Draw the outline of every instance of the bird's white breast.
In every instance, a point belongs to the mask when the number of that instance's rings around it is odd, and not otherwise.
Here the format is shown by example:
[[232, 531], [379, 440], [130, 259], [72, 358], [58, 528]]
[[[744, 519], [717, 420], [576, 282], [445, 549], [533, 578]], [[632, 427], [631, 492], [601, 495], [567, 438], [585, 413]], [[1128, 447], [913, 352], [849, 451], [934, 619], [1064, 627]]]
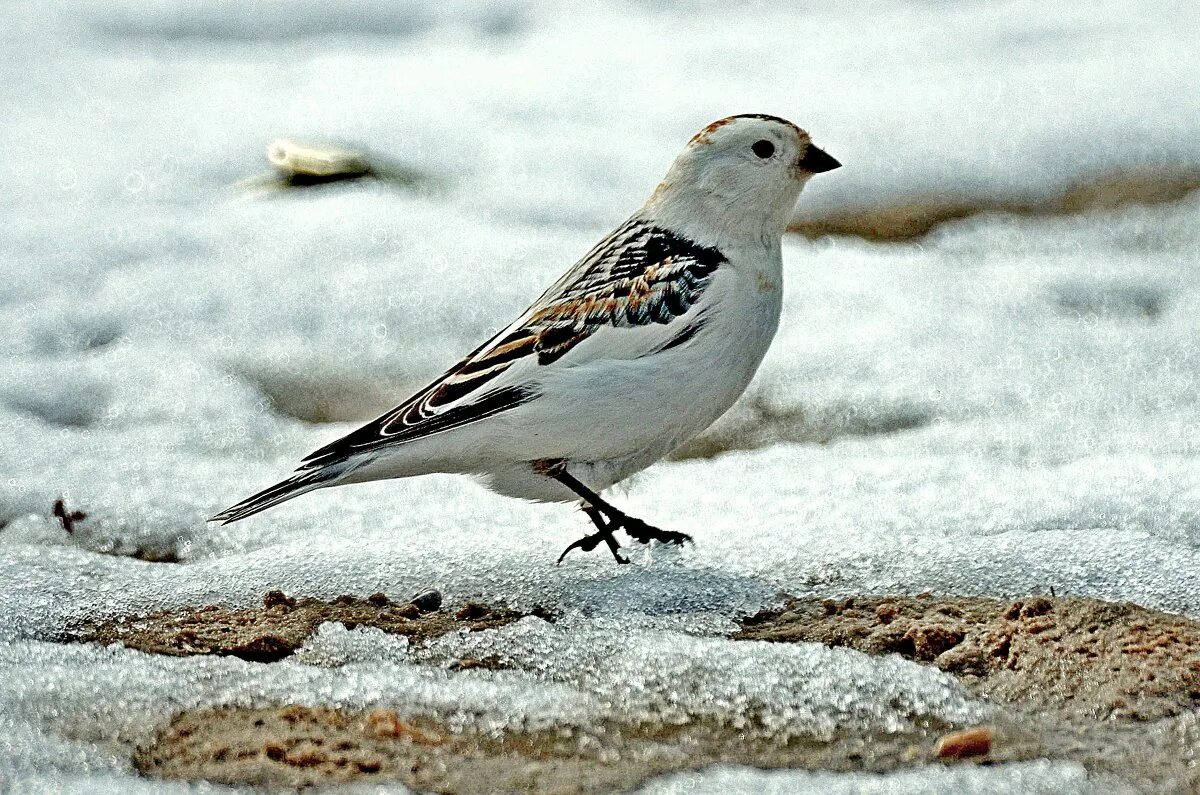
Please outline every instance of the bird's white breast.
[[[776, 281], [770, 281], [771, 263], [732, 261], [719, 269], [703, 297], [689, 312], [661, 329], [664, 340], [678, 333], [688, 322], [703, 321], [703, 325], [686, 343], [647, 355], [625, 359], [601, 359], [559, 372], [545, 388], [557, 394], [574, 396], [562, 405], [575, 404], [579, 412], [548, 423], [543, 415], [540, 426], [544, 433], [560, 440], [555, 453], [570, 459], [643, 461], [640, 470], [707, 427], [735, 402], [751, 381], [777, 330], [783, 294]], [[616, 330], [622, 335], [646, 334], [644, 328]]]

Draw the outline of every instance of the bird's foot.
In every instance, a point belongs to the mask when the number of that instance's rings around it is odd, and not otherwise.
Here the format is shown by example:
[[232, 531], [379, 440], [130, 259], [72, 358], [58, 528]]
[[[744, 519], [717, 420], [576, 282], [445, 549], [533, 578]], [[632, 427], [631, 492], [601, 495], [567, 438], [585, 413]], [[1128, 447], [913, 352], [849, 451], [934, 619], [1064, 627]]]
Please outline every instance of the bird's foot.
[[570, 551], [577, 548], [585, 552], [593, 551], [602, 540], [607, 544], [618, 564], [627, 564], [631, 561], [619, 553], [620, 547], [610, 530], [597, 532], [579, 539], [569, 545], [562, 553], [557, 561], [560, 565]]
[[642, 544], [649, 544], [652, 540], [681, 546], [685, 543], [692, 543], [694, 539], [689, 535], [681, 532], [662, 530], [634, 517], [624, 515], [614, 520], [632, 539]]
[[679, 533], [669, 530], [662, 530], [611, 506], [593, 495], [596, 504], [583, 503], [583, 511], [596, 527], [596, 532], [577, 540], [569, 545], [557, 559], [560, 564], [572, 549], [581, 549], [588, 553], [604, 542], [618, 563], [629, 563], [629, 558], [620, 553], [620, 545], [613, 536], [613, 531], [624, 530], [626, 534], [640, 544], [648, 544], [652, 542], [682, 546], [686, 543], [691, 543], [691, 536], [687, 533]]

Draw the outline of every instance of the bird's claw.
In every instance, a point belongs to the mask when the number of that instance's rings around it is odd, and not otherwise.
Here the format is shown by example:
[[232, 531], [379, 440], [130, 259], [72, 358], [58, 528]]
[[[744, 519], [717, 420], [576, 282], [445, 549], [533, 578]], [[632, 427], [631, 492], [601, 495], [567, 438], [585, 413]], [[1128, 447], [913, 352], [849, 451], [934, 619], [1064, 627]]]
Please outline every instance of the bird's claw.
[[619, 564], [628, 564], [630, 560], [619, 553], [620, 546], [612, 535], [611, 530], [594, 533], [579, 539], [569, 545], [562, 553], [557, 561], [560, 565], [569, 552], [577, 548], [585, 552], [593, 551], [602, 540], [607, 543], [614, 557]]
[[652, 540], [681, 546], [685, 543], [692, 543], [693, 539], [690, 535], [680, 532], [663, 530], [648, 524], [642, 520], [631, 517], [625, 517], [621, 522], [621, 526], [632, 539], [642, 544], [649, 544]]
[[568, 473], [563, 466], [552, 464], [545, 472], [548, 476], [558, 480], [585, 500], [581, 508], [597, 528], [597, 532], [579, 539], [568, 546], [559, 557], [559, 564], [571, 550], [577, 548], [587, 551], [595, 549], [601, 540], [605, 541], [618, 564], [628, 564], [630, 560], [619, 553], [620, 547], [614, 536], [614, 530], [623, 529], [631, 539], [643, 544], [649, 544], [652, 540], [681, 546], [692, 541], [691, 536], [678, 532], [661, 530], [627, 514], [610, 505]]
[[619, 564], [627, 564], [631, 561], [619, 553], [620, 547], [612, 534], [614, 529], [623, 529], [635, 541], [642, 544], [648, 544], [652, 541], [680, 546], [694, 541], [691, 536], [684, 533], [659, 529], [639, 519], [624, 515], [609, 518], [603, 528], [592, 534], [579, 539], [569, 545], [562, 553], [556, 563], [561, 564], [569, 552], [575, 549], [580, 549], [585, 552], [593, 551], [602, 540], [608, 545], [614, 557]]

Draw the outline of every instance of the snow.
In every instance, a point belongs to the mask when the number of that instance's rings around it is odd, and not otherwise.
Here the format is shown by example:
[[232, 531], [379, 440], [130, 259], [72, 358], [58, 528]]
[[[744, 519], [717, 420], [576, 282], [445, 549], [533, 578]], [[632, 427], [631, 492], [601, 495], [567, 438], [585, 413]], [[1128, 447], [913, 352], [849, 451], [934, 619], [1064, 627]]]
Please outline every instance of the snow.
[[[1094, 782], [1089, 782], [1081, 765], [1039, 761], [1028, 763], [1007, 764], [988, 768], [953, 768], [929, 766], [882, 775], [860, 774], [836, 774], [802, 771], [761, 771], [736, 767], [715, 767], [698, 774], [682, 774], [651, 784], [640, 791], [645, 795], [660, 795], [720, 793], [724, 795], [783, 795], [787, 793], [827, 793], [831, 795], [885, 795], [900, 792], [918, 795], [952, 792], [959, 793], [1033, 792], [1061, 794], [1100, 792]], [[1122, 790], [1118, 787], [1107, 791], [1114, 792]]]
[[[318, 493], [231, 528], [205, 525], [204, 518], [290, 470], [299, 456], [421, 384], [524, 307], [562, 269], [637, 205], [694, 129], [729, 112], [768, 111], [795, 119], [847, 167], [812, 182], [800, 205], [805, 214], [920, 196], [1040, 198], [1107, 168], [1200, 167], [1197, 10], [1167, 1], [1052, 8], [1022, 0], [992, 7], [878, 2], [857, 10], [762, 4], [738, 13], [710, 4], [598, 5], [566, 15], [548, 3], [452, 4], [342, 0], [298, 4], [125, 0], [7, 8], [0, 65], [0, 176], [0, 440], [0, 779], [15, 791], [133, 789], [128, 753], [184, 707], [225, 703], [385, 704], [452, 715], [561, 724], [665, 709], [663, 675], [687, 682], [684, 715], [749, 698], [785, 732], [892, 731], [927, 716], [966, 721], [984, 710], [942, 675], [908, 663], [804, 646], [764, 649], [723, 640], [731, 618], [792, 594], [946, 591], [1011, 596], [1056, 589], [1200, 615], [1200, 480], [1196, 436], [1200, 201], [1064, 218], [979, 217], [944, 227], [918, 244], [788, 240], [785, 318], [751, 396], [783, 418], [752, 449], [654, 467], [613, 498], [647, 520], [695, 535], [694, 548], [634, 550], [635, 566], [617, 568], [601, 553], [552, 562], [586, 523], [569, 509], [506, 501], [461, 478], [439, 476]], [[326, 625], [295, 659], [265, 667], [233, 660], [182, 660], [50, 642], [78, 621], [208, 602], [255, 604], [271, 588], [299, 595], [410, 594], [436, 586], [452, 605], [473, 597], [565, 612], [554, 627], [531, 618], [502, 630], [436, 644], [431, 655], [507, 653], [537, 673], [451, 678], [390, 636]], [[791, 791], [1082, 790], [1083, 771], [1069, 764], [1035, 763], [867, 776], [716, 769], [652, 784], [651, 791], [776, 787]], [[261, 196], [238, 184], [264, 171], [263, 147], [276, 136], [346, 142], [429, 175], [416, 190], [369, 182]], [[49, 514], [58, 497], [88, 515], [70, 537]], [[133, 560], [177, 556], [184, 566]], [[728, 422], [753, 415], [747, 400]]]
[[950, 676], [893, 657], [878, 663], [857, 652], [807, 645], [732, 644], [717, 638], [697, 638], [671, 631], [631, 631], [618, 621], [557, 626], [530, 617], [500, 633], [444, 639], [429, 657], [486, 650], [529, 664], [534, 673], [502, 672], [485, 676], [457, 675], [440, 666], [415, 664], [393, 638], [378, 642], [378, 630], [323, 629], [296, 657], [268, 666], [226, 657], [163, 658], [115, 647], [65, 646], [19, 640], [0, 648], [0, 701], [5, 717], [5, 733], [19, 752], [6, 758], [1, 769], [10, 778], [52, 769], [75, 774], [107, 774], [129, 769], [115, 749], [148, 743], [176, 711], [214, 705], [326, 704], [359, 710], [385, 705], [409, 715], [452, 715], [455, 722], [492, 730], [596, 725], [606, 718], [679, 722], [689, 717], [713, 719], [743, 730], [767, 731], [774, 737], [830, 738], [836, 730], [899, 732], [920, 720], [965, 721], [986, 717], [988, 709], [972, 701]]
[[893, 656], [880, 663], [853, 652], [811, 644], [729, 643], [723, 639], [697, 637], [671, 630], [639, 631], [624, 617], [550, 624], [532, 617], [494, 632], [455, 637], [441, 643], [460, 655], [479, 659], [495, 654], [552, 681], [569, 683], [612, 705], [615, 716], [658, 720], [668, 725], [707, 719], [734, 726], [746, 732], [762, 731], [781, 741], [798, 736], [829, 740], [840, 730], [900, 732], [922, 717], [957, 722], [985, 719], [989, 709], [971, 701], [951, 677], [928, 669], [915, 670], [913, 665]]

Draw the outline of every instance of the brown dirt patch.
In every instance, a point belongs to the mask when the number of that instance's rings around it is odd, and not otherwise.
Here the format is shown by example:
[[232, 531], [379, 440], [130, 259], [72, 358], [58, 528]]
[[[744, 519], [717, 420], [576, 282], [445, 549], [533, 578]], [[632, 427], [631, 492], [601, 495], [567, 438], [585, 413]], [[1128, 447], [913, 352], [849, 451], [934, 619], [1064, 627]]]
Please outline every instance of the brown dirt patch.
[[937, 731], [874, 738], [842, 737], [828, 743], [809, 741], [776, 742], [730, 727], [698, 723], [683, 725], [610, 725], [542, 731], [485, 732], [453, 729], [429, 718], [407, 718], [387, 709], [364, 713], [292, 705], [268, 709], [228, 708], [189, 711], [178, 716], [150, 747], [138, 751], [133, 762], [148, 777], [224, 783], [232, 785], [294, 788], [342, 783], [399, 781], [417, 791], [469, 794], [499, 792], [564, 793], [628, 791], [653, 776], [720, 763], [741, 763], [767, 768], [808, 767], [837, 770], [887, 770], [932, 759]]
[[1110, 603], [1089, 599], [1035, 597], [1014, 602], [980, 597], [925, 597], [860, 597], [843, 600], [793, 600], [781, 611], [764, 611], [745, 619], [736, 638], [775, 641], [811, 641], [878, 654], [896, 653], [952, 673], [993, 701], [1052, 704], [1086, 717], [1152, 720], [1176, 716], [1200, 706], [1200, 622], [1125, 603]]
[[783, 610], [764, 611], [743, 620], [737, 639], [785, 642], [812, 641], [878, 654], [895, 653], [949, 672], [998, 706], [992, 725], [945, 736], [939, 744], [945, 759], [961, 758], [983, 763], [1039, 758], [1070, 760], [1147, 792], [1200, 792], [1200, 733], [1195, 711], [1200, 704], [1200, 622], [1125, 603], [1109, 603], [1090, 599], [1033, 597], [1015, 601], [988, 598], [922, 595], [914, 597], [858, 597], [841, 600], [792, 599]]
[[[960, 765], [1046, 758], [1079, 761], [1090, 769], [1150, 791], [1191, 791], [1200, 786], [1200, 736], [1193, 712], [1200, 703], [1200, 625], [1188, 619], [1126, 604], [1038, 597], [1018, 601], [925, 595], [916, 597], [862, 597], [845, 600], [791, 600], [783, 610], [764, 611], [745, 620], [736, 638], [771, 641], [817, 641], [879, 654], [895, 653], [946, 669], [998, 705], [987, 727], [924, 725], [899, 734], [839, 735], [828, 741], [800, 738], [780, 741], [765, 727], [729, 725], [719, 721], [613, 723], [539, 731], [487, 731], [427, 716], [405, 716], [390, 710], [359, 712], [291, 705], [266, 708], [206, 708], [184, 712], [149, 746], [138, 750], [133, 762], [146, 777], [278, 788], [397, 781], [415, 790], [470, 794], [487, 792], [580, 793], [630, 790], [657, 775], [726, 763], [758, 767], [882, 772], [941, 759]], [[456, 629], [501, 626], [519, 615], [474, 603], [454, 612], [371, 621], [405, 605], [377, 605], [383, 599], [293, 600], [273, 593], [254, 614], [277, 623], [298, 612], [294, 638], [302, 641], [321, 620], [337, 620], [399, 631], [419, 640]], [[467, 659], [449, 666], [463, 676], [486, 676], [507, 664], [498, 658]], [[214, 642], [211, 653], [230, 653]], [[423, 621], [429, 631], [413, 631]]]
[[1200, 188], [1200, 171], [1193, 169], [1130, 169], [1104, 173], [1066, 186], [1054, 197], [1041, 201], [1023, 201], [999, 198], [977, 197], [926, 196], [896, 201], [885, 205], [863, 206], [838, 210], [821, 217], [799, 220], [791, 225], [790, 230], [811, 239], [828, 235], [850, 235], [874, 241], [893, 242], [918, 239], [942, 224], [986, 213], [1052, 217], [1108, 210], [1132, 204], [1151, 205], [1173, 202]]
[[[506, 608], [470, 602], [456, 611], [441, 611], [441, 597], [433, 591], [411, 600], [396, 601], [381, 592], [366, 598], [344, 595], [328, 601], [311, 598], [293, 598], [277, 591], [266, 594], [260, 607], [234, 608], [214, 605], [162, 611], [135, 618], [122, 618], [75, 631], [68, 640], [122, 645], [150, 653], [177, 656], [213, 654], [231, 656], [258, 662], [273, 662], [290, 656], [325, 622], [340, 622], [348, 628], [373, 627], [420, 642], [459, 630], [476, 631], [504, 626], [527, 614]], [[544, 618], [551, 617], [544, 611], [533, 612]]]

